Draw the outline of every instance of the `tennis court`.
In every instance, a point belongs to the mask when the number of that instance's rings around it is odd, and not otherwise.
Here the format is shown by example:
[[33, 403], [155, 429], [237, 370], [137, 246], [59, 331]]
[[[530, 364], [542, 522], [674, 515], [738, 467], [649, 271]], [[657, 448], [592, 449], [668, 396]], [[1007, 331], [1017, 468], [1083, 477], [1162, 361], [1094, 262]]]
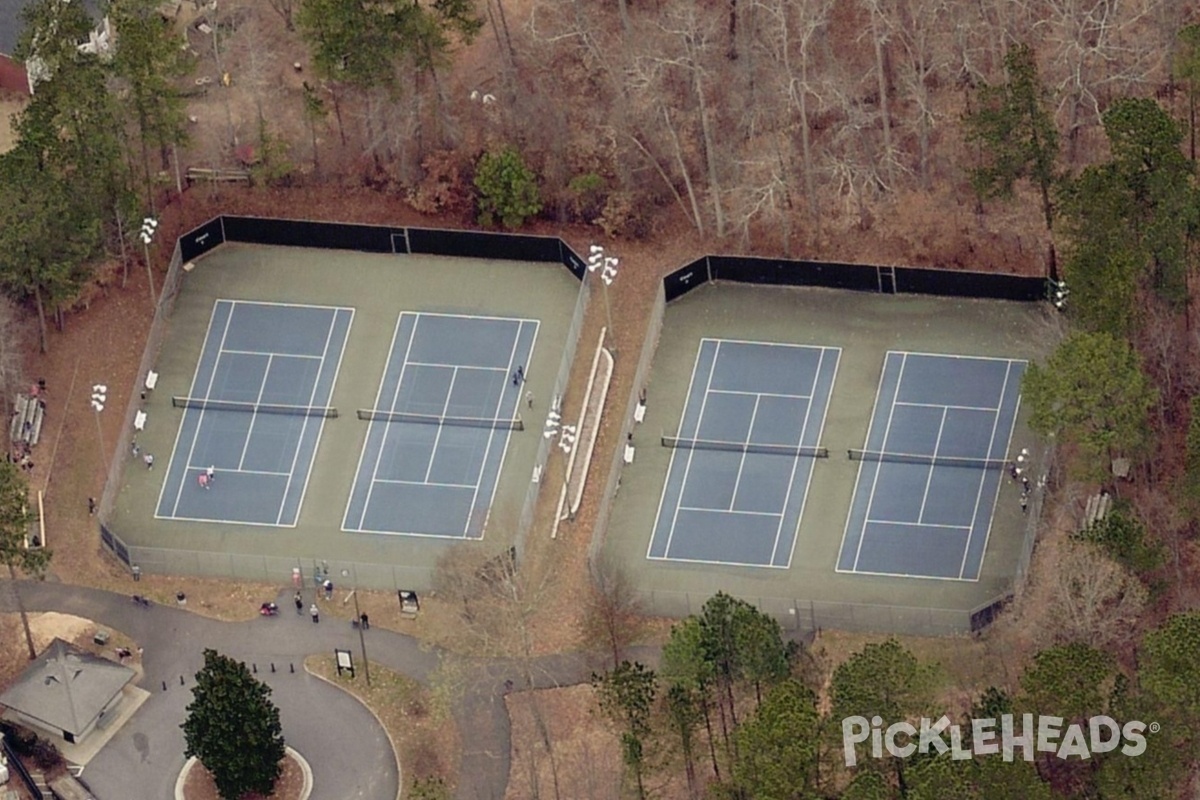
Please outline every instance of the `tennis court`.
[[649, 559], [784, 568], [790, 566], [797, 528], [804, 508], [815, 459], [827, 454], [819, 445], [841, 351], [837, 348], [705, 338], [701, 341], [692, 374], [678, 436], [663, 436], [662, 444], [674, 448], [648, 551]]
[[[293, 527], [297, 523], [318, 443], [327, 417], [337, 412], [328, 407], [355, 311], [348, 308], [219, 299], [214, 303], [202, 349], [187, 397], [176, 397], [173, 405], [184, 409], [157, 505], [156, 518], [177, 520]], [[202, 487], [198, 480], [211, 466], [216, 472], [210, 488]]]
[[370, 422], [341, 528], [350, 532], [481, 539], [511, 434], [524, 428], [518, 413], [525, 389], [524, 376], [533, 354], [539, 322], [529, 319], [403, 312], [398, 320], [373, 408], [359, 410], [358, 417]]
[[861, 462], [837, 566], [843, 572], [970, 581], [978, 580], [1019, 405], [1021, 379], [1027, 362], [1019, 360], [888, 351], [864, 448], [849, 454]]

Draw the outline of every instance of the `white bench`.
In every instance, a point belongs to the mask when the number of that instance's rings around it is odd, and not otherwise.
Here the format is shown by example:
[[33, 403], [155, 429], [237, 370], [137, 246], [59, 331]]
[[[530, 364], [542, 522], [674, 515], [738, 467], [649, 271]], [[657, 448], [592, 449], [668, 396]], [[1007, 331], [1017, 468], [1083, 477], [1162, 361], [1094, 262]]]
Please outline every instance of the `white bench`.
[[155, 389], [159, 375], [157, 372], [152, 370], [148, 372], [144, 385], [146, 389], [152, 391]]
[[135, 413], [134, 428], [138, 431], [143, 431], [147, 420], [147, 412], [140, 410]]
[[640, 401], [635, 410], [634, 421], [639, 424], [644, 421], [646, 410], [646, 404]]
[[633, 463], [635, 452], [635, 447], [630, 444], [626, 444], [624, 448], [623, 460], [626, 465]]

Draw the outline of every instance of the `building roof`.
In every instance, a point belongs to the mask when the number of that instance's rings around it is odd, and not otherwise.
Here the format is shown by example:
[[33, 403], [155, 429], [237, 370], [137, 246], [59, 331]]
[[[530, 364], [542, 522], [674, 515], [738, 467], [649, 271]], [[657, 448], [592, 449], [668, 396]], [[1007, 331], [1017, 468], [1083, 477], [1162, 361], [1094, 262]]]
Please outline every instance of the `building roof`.
[[133, 669], [89, 653], [57, 637], [21, 675], [9, 689], [0, 695], [0, 704], [41, 722], [49, 729], [79, 734], [87, 728], [110, 702], [132, 679], [136, 673]]
[[[15, 49], [24, 27], [21, 13], [25, 7], [32, 5], [35, 0], [0, 0], [0, 55], [11, 55]], [[83, 0], [83, 6], [93, 20], [99, 21], [102, 17], [99, 0]]]

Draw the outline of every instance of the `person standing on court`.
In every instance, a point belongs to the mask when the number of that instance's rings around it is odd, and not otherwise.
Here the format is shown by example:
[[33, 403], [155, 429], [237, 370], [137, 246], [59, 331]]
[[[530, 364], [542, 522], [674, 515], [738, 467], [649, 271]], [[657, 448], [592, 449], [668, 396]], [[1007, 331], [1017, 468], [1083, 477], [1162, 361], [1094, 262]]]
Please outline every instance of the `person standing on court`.
[[206, 476], [208, 484], [211, 485], [214, 479], [215, 475], [215, 465], [210, 465], [206, 470]]
[[143, 458], [145, 464], [148, 470], [153, 468], [154, 461], [154, 457], [151, 453], [146, 453]]
[[334, 587], [332, 581], [326, 578], [323, 585], [326, 600], [332, 600], [333, 589]]
[[518, 365], [513, 376], [513, 386], [519, 386], [524, 382], [525, 378], [523, 365]]
[[316, 604], [314, 602], [310, 608], [310, 613], [312, 621], [315, 624], [319, 623], [319, 610]]
[[303, 613], [303, 599], [301, 594], [298, 590], [294, 595], [294, 604], [298, 615]]
[[198, 476], [198, 482], [199, 486], [205, 490], [209, 490], [209, 480], [207, 474], [202, 472]]

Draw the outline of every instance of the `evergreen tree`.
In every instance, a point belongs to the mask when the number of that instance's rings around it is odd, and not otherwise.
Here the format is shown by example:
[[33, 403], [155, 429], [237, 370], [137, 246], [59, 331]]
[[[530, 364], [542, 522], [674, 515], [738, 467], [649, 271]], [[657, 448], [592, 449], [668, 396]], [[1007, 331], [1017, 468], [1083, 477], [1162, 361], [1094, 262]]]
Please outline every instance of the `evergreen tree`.
[[269, 796], [281, 772], [285, 748], [277, 707], [270, 700], [271, 688], [253, 677], [245, 664], [220, 654], [211, 649], [204, 649], [205, 666], [197, 673], [192, 701], [187, 708], [188, 717], [182, 725], [186, 742], [185, 757], [196, 757], [212, 775], [223, 800], [238, 800], [249, 791]]
[[30, 660], [37, 657], [27, 615], [16, 586], [17, 570], [39, 577], [45, 573], [52, 555], [51, 551], [43, 548], [27, 548], [26, 542], [32, 524], [37, 519], [30, 507], [27, 484], [17, 464], [4, 460], [0, 464], [0, 560], [8, 569], [10, 583], [23, 628]]
[[601, 710], [623, 729], [620, 734], [622, 757], [625, 764], [634, 774], [639, 800], [646, 799], [645, 778], [649, 739], [651, 732], [651, 714], [657, 689], [655, 673], [641, 664], [624, 661], [613, 670], [603, 675], [593, 673], [591, 683], [596, 692]]
[[478, 218], [481, 225], [489, 228], [497, 219], [504, 227], [512, 229], [520, 227], [526, 219], [539, 213], [542, 207], [535, 174], [526, 165], [521, 155], [513, 148], [507, 147], [500, 150], [482, 154], [476, 165], [475, 185], [478, 190]]

